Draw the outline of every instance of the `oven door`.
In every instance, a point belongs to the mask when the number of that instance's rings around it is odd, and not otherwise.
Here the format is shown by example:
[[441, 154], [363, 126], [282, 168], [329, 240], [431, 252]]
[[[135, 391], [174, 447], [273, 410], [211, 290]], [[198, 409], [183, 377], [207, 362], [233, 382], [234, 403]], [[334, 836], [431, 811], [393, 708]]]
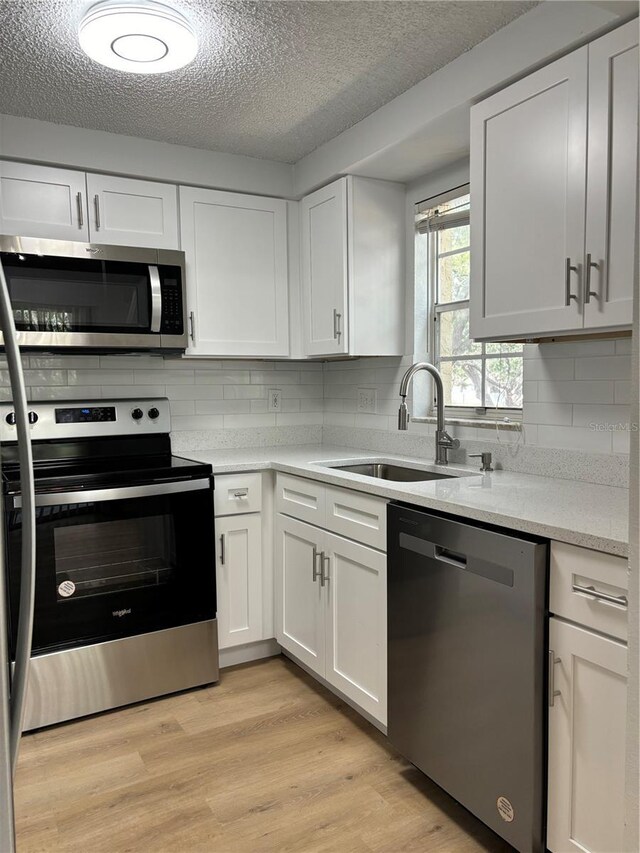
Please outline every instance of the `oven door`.
[[[202, 479], [110, 489], [36, 495], [37, 527], [37, 556], [33, 654], [185, 625], [214, 618], [216, 613], [213, 500], [211, 479]], [[11, 615], [18, 613], [21, 511], [19, 498], [6, 501], [7, 543]], [[11, 625], [12, 644], [15, 648], [15, 617]]]

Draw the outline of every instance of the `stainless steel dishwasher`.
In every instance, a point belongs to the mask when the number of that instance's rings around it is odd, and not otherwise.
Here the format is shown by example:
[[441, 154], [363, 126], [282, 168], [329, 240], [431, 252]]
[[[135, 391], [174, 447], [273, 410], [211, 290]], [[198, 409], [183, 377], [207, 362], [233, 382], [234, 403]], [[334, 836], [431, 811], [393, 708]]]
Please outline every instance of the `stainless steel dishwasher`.
[[391, 503], [388, 510], [388, 736], [393, 745], [418, 768], [521, 853], [544, 851], [545, 721], [546, 675], [545, 665], [548, 544], [543, 540]]

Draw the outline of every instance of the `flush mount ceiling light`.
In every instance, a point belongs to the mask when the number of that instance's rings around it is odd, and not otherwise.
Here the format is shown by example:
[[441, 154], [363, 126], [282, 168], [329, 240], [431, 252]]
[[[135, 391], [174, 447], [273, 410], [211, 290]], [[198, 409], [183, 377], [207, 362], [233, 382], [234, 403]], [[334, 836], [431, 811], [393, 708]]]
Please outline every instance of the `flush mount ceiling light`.
[[159, 74], [177, 69], [191, 62], [197, 53], [197, 40], [191, 25], [182, 14], [161, 3], [145, 0], [140, 2], [114, 2], [107, 0], [91, 7], [80, 23], [79, 30], [79, 39], [81, 47], [90, 58], [112, 69], [139, 74]]

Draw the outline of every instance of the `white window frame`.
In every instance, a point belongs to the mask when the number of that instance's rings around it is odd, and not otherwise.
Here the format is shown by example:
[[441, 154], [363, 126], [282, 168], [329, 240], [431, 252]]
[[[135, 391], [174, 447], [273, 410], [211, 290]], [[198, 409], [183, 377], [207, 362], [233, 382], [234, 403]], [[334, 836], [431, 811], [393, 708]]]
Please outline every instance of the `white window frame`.
[[[419, 214], [446, 202], [469, 194], [469, 185], [467, 184], [416, 205], [416, 237], [420, 234], [428, 233], [427, 262], [427, 294], [428, 316], [427, 342], [430, 359], [439, 370], [442, 362], [451, 363], [457, 361], [477, 360], [481, 363], [483, 405], [486, 401], [486, 362], [490, 359], [495, 359], [497, 354], [486, 352], [486, 343], [481, 343], [481, 353], [458, 356], [440, 356], [439, 336], [440, 332], [440, 318], [444, 313], [459, 309], [469, 309], [469, 299], [439, 304], [436, 301], [438, 289], [438, 261], [440, 257], [445, 257], [471, 250], [468, 246], [437, 255], [432, 246], [437, 239], [438, 230], [432, 229], [427, 232], [424, 225], [420, 223]], [[447, 416], [454, 419], [485, 420], [497, 421], [507, 419], [513, 421], [522, 421], [522, 408], [485, 406], [454, 406], [446, 405], [445, 409]], [[442, 220], [451, 226], [469, 224], [470, 210], [442, 214]], [[432, 399], [428, 417], [435, 416], [435, 394]], [[516, 353], [509, 357], [519, 357]]]

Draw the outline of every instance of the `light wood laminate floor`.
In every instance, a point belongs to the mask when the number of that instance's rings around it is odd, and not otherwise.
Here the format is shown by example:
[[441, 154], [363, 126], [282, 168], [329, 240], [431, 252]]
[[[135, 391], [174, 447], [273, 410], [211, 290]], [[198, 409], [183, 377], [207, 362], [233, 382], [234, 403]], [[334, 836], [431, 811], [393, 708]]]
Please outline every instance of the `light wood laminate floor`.
[[16, 783], [16, 803], [19, 853], [67, 851], [71, 853], [188, 853], [199, 850], [208, 853], [358, 851], [421, 851], [425, 853], [505, 853], [510, 849], [390, 748], [385, 737], [286, 658], [280, 657], [223, 671], [220, 684], [85, 719], [28, 735], [23, 740]]

